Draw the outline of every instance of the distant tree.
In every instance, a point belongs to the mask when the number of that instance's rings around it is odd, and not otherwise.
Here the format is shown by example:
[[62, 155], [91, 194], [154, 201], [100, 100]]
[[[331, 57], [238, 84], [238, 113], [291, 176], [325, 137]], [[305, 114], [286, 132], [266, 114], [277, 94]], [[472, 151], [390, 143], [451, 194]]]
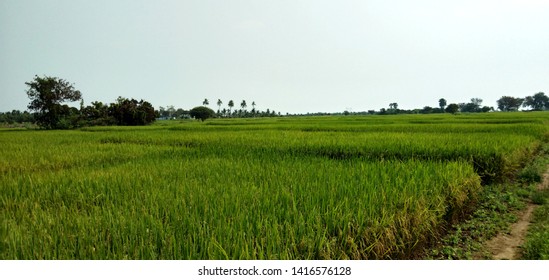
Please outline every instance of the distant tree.
[[459, 110], [459, 105], [454, 103], [451, 103], [453, 104], [449, 104], [446, 108], [445, 110], [447, 113], [456, 114]]
[[446, 106], [447, 106], [447, 102], [444, 98], [440, 98], [442, 99], [439, 99], [439, 106], [442, 111], [444, 111]]
[[13, 110], [10, 112], [6, 112], [4, 113], [0, 112], [0, 123], [6, 123], [10, 124], [17, 123], [30, 123], [35, 122], [34, 115], [35, 114], [32, 114], [27, 111], [22, 112], [18, 110]]
[[234, 107], [234, 103], [233, 100], [231, 100], [228, 102], [229, 110], [229, 115], [231, 115], [232, 108]]
[[389, 106], [389, 108], [393, 110], [397, 110], [398, 108], [398, 104], [396, 103], [390, 103]]
[[165, 107], [161, 106], [159, 106], [159, 108], [157, 112], [159, 116], [163, 118], [167, 118], [168, 114], [168, 113]]
[[211, 109], [207, 107], [203, 106], [198, 106], [200, 107], [196, 107], [190, 110], [190, 116], [196, 119], [203, 121], [209, 118], [211, 118], [215, 117], [215, 112]]
[[203, 105], [205, 106], [209, 105], [209, 103], [208, 99], [206, 99], [203, 101]]
[[483, 106], [480, 110], [480, 111], [485, 113], [488, 112], [493, 111], [494, 109], [493, 107]]
[[481, 112], [481, 105], [483, 101], [482, 99], [478, 98], [472, 98], [470, 103], [460, 103], [459, 105], [461, 113], [462, 112], [471, 112], [469, 113], [476, 112]]
[[175, 117], [179, 119], [184, 118], [185, 118], [185, 115], [188, 115], [189, 112], [185, 110], [181, 109], [183, 108], [178, 108], [175, 113]]
[[429, 114], [433, 113], [434, 108], [433, 108], [429, 106], [425, 106], [421, 111], [420, 109], [420, 113], [425, 114]]
[[252, 108], [251, 112], [253, 117], [255, 117], [256, 113], [256, 109], [255, 108], [256, 104], [255, 101], [252, 101]]
[[548, 110], [549, 108], [549, 97], [544, 94], [546, 93], [540, 92], [532, 96], [528, 96], [526, 97], [524, 102], [524, 106], [530, 107], [534, 110], [538, 110], [539, 111], [544, 110]]
[[90, 106], [84, 107], [81, 111], [82, 118], [84, 122], [84, 125], [89, 125], [93, 126], [98, 125], [112, 125], [116, 123], [116, 121], [113, 117], [109, 115], [109, 106], [97, 101], [93, 101]]
[[482, 99], [478, 98], [472, 98], [471, 101], [471, 103], [478, 107], [480, 107], [483, 101]]
[[246, 101], [244, 100], [243, 99], [240, 105], [242, 109], [243, 112], [245, 112], [245, 110], [247, 107]]
[[167, 106], [168, 118], [168, 119], [172, 119], [173, 118], [176, 111], [176, 110], [173, 105], [169, 105], [171, 106]]
[[218, 107], [218, 111], [219, 113], [221, 109], [220, 108], [223, 103], [221, 100], [222, 99], [218, 99], [217, 103]]
[[522, 105], [524, 101], [525, 100], [521, 98], [517, 98], [509, 96], [502, 96], [501, 98], [497, 100], [498, 108], [501, 111], [517, 111]]
[[[73, 102], [81, 100], [82, 97], [80, 91], [76, 90], [72, 84], [60, 78], [44, 76], [44, 77], [35, 76], [33, 80], [25, 83], [29, 87], [26, 92], [31, 101], [27, 108], [36, 112], [36, 122], [40, 127], [48, 129], [70, 128], [68, 120], [74, 112], [69, 106], [60, 104], [68, 101]], [[75, 113], [78, 114], [78, 109]]]
[[142, 100], [138, 101], [134, 99], [129, 99], [121, 97], [118, 97], [116, 103], [111, 103], [108, 110], [110, 115], [116, 120], [116, 124], [121, 125], [146, 125], [154, 122], [156, 118], [156, 114], [153, 106], [149, 102]]

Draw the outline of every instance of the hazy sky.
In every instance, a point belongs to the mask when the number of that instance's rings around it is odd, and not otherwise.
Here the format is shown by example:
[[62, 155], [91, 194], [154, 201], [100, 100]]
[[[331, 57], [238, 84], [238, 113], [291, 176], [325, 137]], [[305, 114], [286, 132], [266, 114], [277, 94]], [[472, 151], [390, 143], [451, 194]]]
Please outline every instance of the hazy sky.
[[549, 0], [406, 0], [331, 0], [187, 0], [174, 1], [68, 0], [0, 0], [0, 111], [25, 110], [29, 102], [25, 82], [33, 79], [34, 75], [60, 77], [74, 84], [82, 93], [86, 104], [96, 101], [111, 103], [119, 96], [147, 100], [156, 107], [169, 105], [186, 109], [201, 105], [205, 98], [210, 99], [210, 107], [217, 109], [216, 100], [221, 99], [225, 106], [231, 98], [238, 106], [243, 99], [250, 105], [254, 100], [259, 110], [272, 109], [283, 113], [338, 112], [350, 108], [354, 111], [378, 110], [396, 101], [402, 109], [437, 107], [439, 98], [446, 98], [449, 103], [467, 102], [474, 97], [484, 99], [483, 105], [496, 106], [496, 100], [504, 95], [522, 97], [542, 91], [549, 94]]

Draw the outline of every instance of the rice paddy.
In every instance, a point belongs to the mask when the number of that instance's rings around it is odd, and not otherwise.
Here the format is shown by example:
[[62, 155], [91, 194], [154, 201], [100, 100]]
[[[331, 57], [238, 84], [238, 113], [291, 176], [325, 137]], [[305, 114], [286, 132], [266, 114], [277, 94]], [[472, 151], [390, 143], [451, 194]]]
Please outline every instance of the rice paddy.
[[476, 196], [484, 185], [507, 180], [529, 161], [543, 142], [549, 140], [549, 113], [495, 113], [466, 115], [287, 117], [267, 119], [216, 119], [204, 122], [167, 121], [144, 127], [93, 127], [70, 131], [0, 130], [0, 259], [370, 259], [411, 258], [421, 247], [436, 239], [440, 230], [474, 206]]

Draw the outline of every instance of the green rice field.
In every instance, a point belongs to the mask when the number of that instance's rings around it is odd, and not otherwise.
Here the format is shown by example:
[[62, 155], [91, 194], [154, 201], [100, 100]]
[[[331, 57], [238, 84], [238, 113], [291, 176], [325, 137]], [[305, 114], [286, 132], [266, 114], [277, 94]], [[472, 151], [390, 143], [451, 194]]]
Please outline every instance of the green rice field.
[[509, 179], [534, 156], [541, 144], [549, 140], [549, 112], [516, 113], [367, 116], [288, 117], [245, 119], [213, 119], [205, 122], [185, 121], [162, 121], [145, 127], [93, 127], [67, 131], [0, 129], [0, 259], [396, 259], [412, 258], [418, 250], [436, 240], [442, 230], [472, 208], [483, 185], [504, 182]]

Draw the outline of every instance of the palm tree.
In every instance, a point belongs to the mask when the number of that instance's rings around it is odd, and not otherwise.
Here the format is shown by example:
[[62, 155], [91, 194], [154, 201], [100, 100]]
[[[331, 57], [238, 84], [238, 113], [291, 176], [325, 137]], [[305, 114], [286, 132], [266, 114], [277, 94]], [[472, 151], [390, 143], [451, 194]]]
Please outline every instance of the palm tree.
[[245, 113], [246, 112], [245, 109], [247, 106], [246, 102], [247, 101], [243, 100], [240, 105], [242, 109], [243, 112]]
[[203, 101], [203, 104], [204, 106], [209, 105], [209, 102], [207, 98]]
[[220, 108], [223, 102], [222, 103], [221, 99], [218, 99], [217, 103], [218, 107], [218, 115], [221, 111]]
[[229, 110], [229, 115], [231, 115], [231, 112], [233, 106], [234, 108], [234, 104], [233, 100], [231, 100], [228, 102]]
[[255, 108], [256, 104], [254, 100], [252, 103], [253, 110], [252, 108], [252, 113], [255, 117], [256, 110], [255, 112]]

